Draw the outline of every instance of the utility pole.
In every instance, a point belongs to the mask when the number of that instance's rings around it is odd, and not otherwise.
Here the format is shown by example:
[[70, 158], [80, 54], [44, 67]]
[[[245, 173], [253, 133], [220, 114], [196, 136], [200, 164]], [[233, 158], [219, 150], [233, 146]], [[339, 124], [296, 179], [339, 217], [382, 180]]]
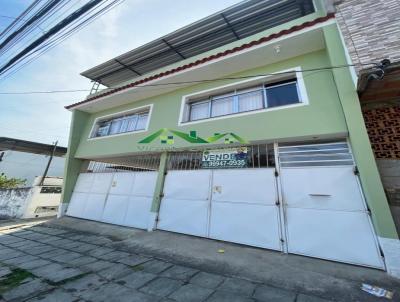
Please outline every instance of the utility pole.
[[41, 179], [39, 186], [43, 186], [44, 181], [46, 177], [52, 160], [57, 147], [58, 142], [57, 140], [54, 144], [54, 146], [48, 162], [45, 170]]

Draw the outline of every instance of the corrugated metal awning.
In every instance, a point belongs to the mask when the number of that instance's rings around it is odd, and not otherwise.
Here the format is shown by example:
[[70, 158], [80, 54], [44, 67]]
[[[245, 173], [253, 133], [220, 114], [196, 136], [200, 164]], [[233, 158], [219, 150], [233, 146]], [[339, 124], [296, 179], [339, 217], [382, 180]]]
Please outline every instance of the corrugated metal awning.
[[249, 0], [238, 4], [220, 12], [212, 15], [192, 24], [142, 46], [117, 57], [82, 73], [85, 77], [109, 87], [137, 77], [158, 69], [194, 56], [257, 33], [314, 12], [312, 0]]

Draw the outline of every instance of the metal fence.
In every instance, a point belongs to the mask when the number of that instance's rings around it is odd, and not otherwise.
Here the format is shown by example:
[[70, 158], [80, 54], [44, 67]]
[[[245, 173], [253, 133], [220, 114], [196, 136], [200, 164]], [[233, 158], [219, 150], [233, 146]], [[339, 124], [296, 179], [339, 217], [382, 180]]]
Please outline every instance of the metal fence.
[[139, 155], [122, 157], [106, 159], [102, 159], [101, 161], [90, 161], [88, 167], [84, 172], [93, 173], [121, 172], [128, 171], [135, 171], [139, 172], [152, 171], [156, 171], [159, 169], [160, 161], [160, 154], [146, 154], [144, 155]]
[[[240, 146], [240, 148], [247, 148], [246, 166], [243, 168], [260, 168], [275, 167], [274, 149], [273, 144], [256, 144], [258, 145]], [[170, 170], [195, 170], [204, 168], [202, 165], [202, 159], [204, 151], [207, 151], [207, 149], [203, 150], [194, 151], [178, 152], [169, 153], [167, 169]], [[230, 149], [236, 147], [231, 147], [217, 148], [220, 149]]]
[[[279, 162], [281, 167], [327, 166], [350, 165], [355, 164], [349, 147], [346, 141], [336, 141], [334, 142], [323, 142], [315, 144], [305, 143], [291, 143], [279, 144], [278, 151]], [[167, 170], [195, 170], [207, 168], [203, 161], [204, 152], [214, 150], [222, 150], [236, 148], [246, 149], [245, 164], [239, 168], [264, 168], [275, 167], [275, 156], [273, 144], [255, 144], [255, 145], [216, 147], [198, 150], [168, 152]], [[133, 171], [158, 171], [160, 164], [160, 153], [156, 153], [105, 159], [98, 161], [90, 161], [87, 169], [81, 172], [98, 173]], [[217, 168], [225, 168], [223, 167], [214, 167]]]

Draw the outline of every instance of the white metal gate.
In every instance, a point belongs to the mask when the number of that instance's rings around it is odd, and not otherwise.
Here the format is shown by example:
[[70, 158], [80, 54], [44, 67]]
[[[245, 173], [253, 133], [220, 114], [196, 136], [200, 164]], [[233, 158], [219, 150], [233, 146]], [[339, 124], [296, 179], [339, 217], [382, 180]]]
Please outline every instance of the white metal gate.
[[338, 261], [380, 268], [384, 267], [377, 241], [358, 179], [354, 172], [353, 160], [347, 144], [343, 143], [287, 146], [278, 148], [281, 165], [281, 180], [283, 196], [283, 210], [288, 252]]
[[146, 229], [148, 221], [157, 178], [157, 172], [117, 172], [113, 173], [81, 173], [78, 178], [66, 215], [87, 219], [121, 225]]
[[274, 174], [275, 170], [271, 168], [260, 168], [256, 169], [242, 169], [169, 171], [166, 177], [164, 188], [164, 196], [161, 203], [158, 225], [159, 229], [188, 234], [244, 244], [272, 249], [281, 250], [279, 212], [276, 183]]
[[[279, 171], [277, 178], [274, 168], [230, 169], [200, 170], [201, 163], [190, 157], [182, 155], [185, 160], [175, 160], [171, 167], [175, 170], [168, 171], [164, 187], [164, 193], [159, 214], [158, 228], [165, 230], [256, 246], [325, 259], [379, 268], [384, 268], [378, 244], [358, 178], [354, 170], [354, 161], [347, 142], [328, 142], [330, 143], [289, 145], [275, 146], [275, 161]], [[195, 166], [194, 170], [185, 170], [186, 166]], [[252, 162], [254, 167], [254, 153]]]
[[212, 189], [209, 238], [211, 238], [277, 250], [281, 250], [279, 212], [275, 173], [275, 169], [271, 168], [254, 169], [214, 170], [212, 180]]

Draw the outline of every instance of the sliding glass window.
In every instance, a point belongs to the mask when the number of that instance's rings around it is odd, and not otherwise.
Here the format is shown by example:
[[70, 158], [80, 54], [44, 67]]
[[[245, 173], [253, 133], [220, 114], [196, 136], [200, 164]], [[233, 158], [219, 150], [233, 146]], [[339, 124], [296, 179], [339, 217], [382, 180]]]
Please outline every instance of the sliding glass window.
[[252, 111], [300, 103], [300, 96], [298, 90], [297, 79], [292, 79], [286, 81], [270, 84], [249, 87], [242, 89], [238, 89], [224, 94], [209, 96], [209, 97], [194, 101], [189, 101], [188, 106], [189, 113], [187, 121], [193, 121], [241, 113], [244, 112]]
[[147, 111], [140, 112], [127, 115], [117, 116], [113, 118], [105, 120], [101, 120], [96, 123], [95, 127], [95, 131], [93, 132], [91, 137], [99, 137], [113, 135], [122, 133], [131, 132], [142, 130], [146, 128], [149, 112]]

